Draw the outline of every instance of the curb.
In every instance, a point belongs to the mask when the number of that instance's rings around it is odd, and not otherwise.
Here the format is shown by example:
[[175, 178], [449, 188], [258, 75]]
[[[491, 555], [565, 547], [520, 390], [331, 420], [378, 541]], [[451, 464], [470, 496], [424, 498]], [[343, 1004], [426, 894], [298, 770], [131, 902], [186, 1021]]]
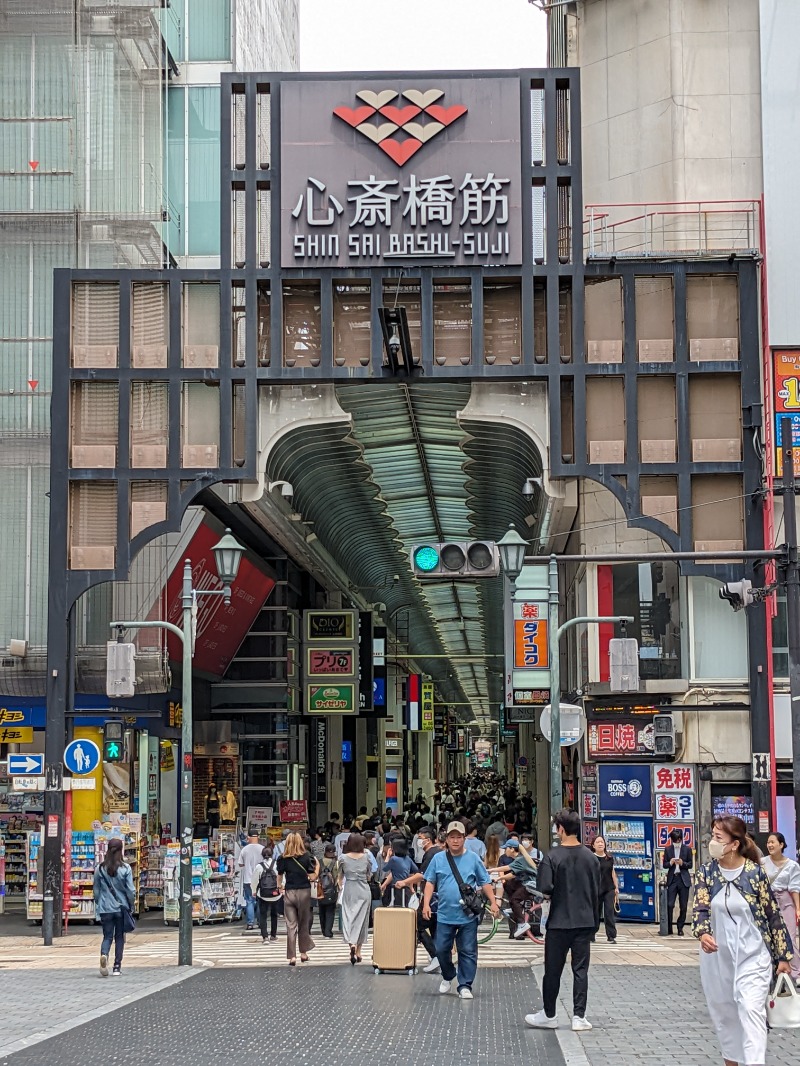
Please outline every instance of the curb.
[[79, 1014], [69, 1020], [8, 1044], [0, 1045], [0, 1063], [4, 1063], [8, 1056], [60, 1035], [77, 1027], [102, 1017], [106, 1017], [118, 1009], [177, 984], [201, 972], [202, 968], [188, 967], [184, 969], [176, 968], [175, 972], [147, 987], [130, 993], [114, 1001], [113, 1006], [105, 1005]]
[[[570, 1029], [565, 1029], [560, 1027], [552, 1030], [555, 1034], [561, 1051], [564, 1058], [565, 1066], [591, 1066], [590, 1061], [587, 1056], [578, 1034]], [[559, 1005], [567, 1018], [571, 1018], [572, 1012], [572, 1006], [571, 1001], [568, 1002], [562, 992], [559, 996]], [[541, 994], [541, 977], [534, 972], [534, 967], [531, 967], [533, 978]]]

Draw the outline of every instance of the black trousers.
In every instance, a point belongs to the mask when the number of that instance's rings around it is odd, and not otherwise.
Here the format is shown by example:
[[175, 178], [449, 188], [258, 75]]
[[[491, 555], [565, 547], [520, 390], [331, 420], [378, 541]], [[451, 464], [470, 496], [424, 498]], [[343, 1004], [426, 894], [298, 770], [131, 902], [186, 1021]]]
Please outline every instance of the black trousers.
[[668, 932], [672, 934], [673, 926], [673, 916], [676, 897], [679, 901], [679, 908], [677, 926], [679, 933], [683, 930], [686, 921], [689, 892], [689, 888], [678, 878], [674, 878], [667, 884], [668, 928]]
[[546, 1015], [551, 1018], [557, 1014], [556, 1007], [561, 978], [568, 954], [571, 954], [571, 965], [573, 976], [573, 1012], [575, 1016], [585, 1017], [588, 994], [588, 972], [590, 960], [590, 946], [591, 938], [595, 933], [595, 928], [553, 929], [548, 925], [545, 938], [543, 992], [543, 1004]]
[[321, 930], [323, 937], [332, 938], [336, 907], [336, 902], [326, 903], [321, 900], [318, 903], [319, 917]]
[[436, 930], [437, 919], [435, 914], [432, 914], [431, 918], [427, 920], [422, 917], [422, 906], [417, 910], [417, 926], [419, 942], [421, 943], [429, 955], [432, 960], [436, 955], [436, 950], [434, 941]]
[[[268, 902], [259, 898], [258, 903], [258, 914], [260, 930], [262, 938], [266, 938], [268, 935], [274, 938], [277, 936], [278, 921], [278, 907], [279, 899], [272, 902]], [[268, 922], [269, 924], [269, 934], [268, 932]]]
[[599, 918], [602, 918], [604, 922], [606, 935], [609, 940], [615, 939], [617, 934], [615, 907], [615, 892], [613, 888], [611, 890], [601, 894], [599, 898]]

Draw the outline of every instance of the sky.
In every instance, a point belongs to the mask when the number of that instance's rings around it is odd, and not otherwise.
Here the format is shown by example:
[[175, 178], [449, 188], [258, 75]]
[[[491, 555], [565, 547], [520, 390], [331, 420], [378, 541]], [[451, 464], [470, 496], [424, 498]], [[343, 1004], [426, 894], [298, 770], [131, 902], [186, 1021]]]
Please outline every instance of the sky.
[[527, 0], [300, 0], [300, 69], [304, 71], [335, 71], [481, 69], [545, 66], [546, 57], [545, 16]]

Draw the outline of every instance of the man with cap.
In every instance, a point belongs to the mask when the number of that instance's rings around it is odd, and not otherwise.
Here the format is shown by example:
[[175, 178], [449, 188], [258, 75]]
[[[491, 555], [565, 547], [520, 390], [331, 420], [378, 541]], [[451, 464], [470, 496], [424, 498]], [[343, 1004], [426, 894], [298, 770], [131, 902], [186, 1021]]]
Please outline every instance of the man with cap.
[[[441, 968], [440, 995], [452, 992], [453, 979], [457, 977], [457, 993], [462, 1000], [473, 999], [472, 987], [477, 969], [478, 943], [478, 917], [465, 907], [461, 901], [466, 897], [459, 883], [485, 895], [494, 918], [499, 917], [499, 910], [487, 870], [478, 856], [465, 849], [466, 829], [461, 821], [453, 821], [448, 824], [446, 834], [446, 849], [435, 856], [426, 868], [422, 916], [428, 922], [431, 918], [431, 901], [435, 890], [438, 898], [437, 924], [435, 944], [437, 957]], [[455, 943], [458, 953], [457, 970], [452, 961], [452, 950]]]

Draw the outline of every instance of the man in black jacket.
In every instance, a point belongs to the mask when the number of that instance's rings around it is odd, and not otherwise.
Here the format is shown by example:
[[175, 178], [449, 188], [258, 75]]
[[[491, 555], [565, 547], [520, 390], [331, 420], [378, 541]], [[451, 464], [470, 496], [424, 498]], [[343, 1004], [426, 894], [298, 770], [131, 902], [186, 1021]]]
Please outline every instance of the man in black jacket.
[[670, 832], [670, 844], [664, 850], [662, 863], [663, 869], [668, 870], [667, 879], [668, 935], [672, 935], [674, 909], [676, 898], [679, 899], [679, 910], [677, 922], [678, 936], [684, 936], [683, 930], [686, 920], [688, 900], [691, 881], [689, 870], [693, 867], [692, 850], [684, 843], [682, 831], [676, 828]]
[[591, 938], [595, 935], [599, 924], [599, 865], [594, 854], [579, 842], [580, 818], [576, 811], [564, 808], [556, 813], [554, 820], [560, 846], [551, 849], [539, 865], [538, 890], [551, 899], [545, 942], [543, 992], [544, 1009], [525, 1017], [526, 1024], [535, 1028], [558, 1028], [557, 1001], [562, 973], [569, 953], [573, 975], [573, 1032], [593, 1029], [586, 1016]]

